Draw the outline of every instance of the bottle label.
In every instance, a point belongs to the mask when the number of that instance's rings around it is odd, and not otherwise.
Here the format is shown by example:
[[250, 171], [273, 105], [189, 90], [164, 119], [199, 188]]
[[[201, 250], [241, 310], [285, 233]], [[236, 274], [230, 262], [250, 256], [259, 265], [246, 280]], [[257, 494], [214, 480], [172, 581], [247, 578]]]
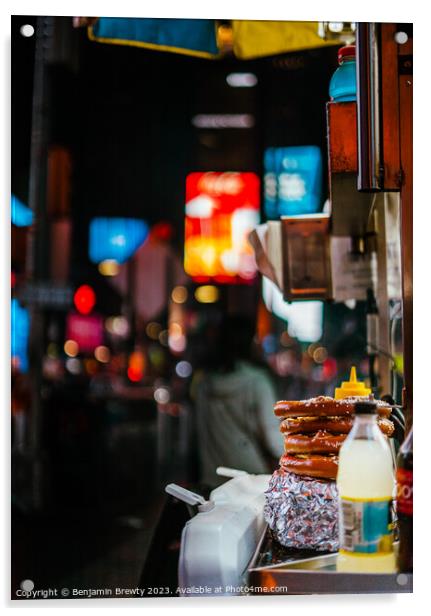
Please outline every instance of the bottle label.
[[404, 469], [397, 469], [397, 513], [412, 516], [413, 514], [413, 471]]
[[388, 554], [393, 551], [393, 542], [391, 516], [391, 498], [367, 500], [340, 497], [340, 550], [357, 554], [372, 554], [377, 555]]

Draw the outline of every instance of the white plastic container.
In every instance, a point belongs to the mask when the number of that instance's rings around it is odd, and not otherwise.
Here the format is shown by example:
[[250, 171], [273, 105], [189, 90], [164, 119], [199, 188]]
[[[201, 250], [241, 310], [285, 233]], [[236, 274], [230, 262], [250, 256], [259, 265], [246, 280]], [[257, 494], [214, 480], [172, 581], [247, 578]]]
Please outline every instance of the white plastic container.
[[340, 549], [337, 559], [337, 571], [359, 573], [393, 573], [396, 569], [393, 548], [393, 535], [391, 525], [391, 508], [395, 483], [393, 460], [388, 440], [381, 432], [377, 424], [376, 405], [371, 400], [356, 403], [356, 415], [354, 424], [340, 451], [337, 484], [340, 497], [339, 515], [340, 531]]
[[212, 491], [207, 512], [203, 510], [186, 523], [182, 533], [179, 567], [179, 596], [208, 596], [237, 595], [241, 594], [244, 581], [244, 575], [265, 525], [263, 516], [264, 494], [269, 482], [270, 475], [251, 475], [244, 473], [239, 475]]

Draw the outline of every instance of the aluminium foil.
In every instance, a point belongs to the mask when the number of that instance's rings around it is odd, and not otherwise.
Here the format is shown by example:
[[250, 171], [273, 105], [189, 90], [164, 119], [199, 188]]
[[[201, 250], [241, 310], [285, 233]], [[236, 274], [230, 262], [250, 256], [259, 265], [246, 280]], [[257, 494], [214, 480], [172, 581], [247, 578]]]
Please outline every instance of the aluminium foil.
[[339, 544], [338, 505], [338, 492], [335, 481], [300, 476], [282, 469], [278, 469], [273, 474], [270, 480], [269, 486], [265, 494], [266, 501], [264, 509], [264, 516], [276, 539], [281, 545], [292, 548], [334, 552], [338, 550]]

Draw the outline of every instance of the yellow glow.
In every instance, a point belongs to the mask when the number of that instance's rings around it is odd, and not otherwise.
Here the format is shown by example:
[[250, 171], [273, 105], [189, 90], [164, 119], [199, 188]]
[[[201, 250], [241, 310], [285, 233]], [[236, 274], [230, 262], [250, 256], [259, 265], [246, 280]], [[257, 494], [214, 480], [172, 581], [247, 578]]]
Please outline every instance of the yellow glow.
[[151, 322], [147, 324], [146, 329], [146, 333], [148, 337], [154, 340], [157, 340], [161, 331], [162, 331], [162, 327], [159, 323], [153, 322]]
[[98, 269], [101, 274], [105, 276], [116, 276], [119, 272], [119, 265], [117, 261], [113, 260], [104, 260], [98, 265]]
[[94, 355], [97, 360], [102, 363], [105, 363], [109, 362], [110, 358], [110, 353], [109, 349], [105, 346], [99, 346], [94, 350]]
[[314, 351], [313, 356], [313, 358], [316, 363], [322, 363], [327, 359], [328, 355], [327, 350], [323, 347], [319, 347]]
[[204, 285], [199, 287], [195, 291], [195, 297], [198, 302], [203, 303], [212, 303], [216, 302], [219, 298], [219, 291], [217, 287], [212, 285]]
[[172, 336], [180, 336], [183, 334], [183, 330], [182, 326], [178, 323], [172, 321], [169, 325], [169, 335]]
[[314, 352], [319, 348], [319, 345], [315, 343], [313, 343], [308, 346], [307, 352], [310, 357], [313, 357]]
[[51, 358], [57, 358], [58, 356], [58, 348], [56, 344], [52, 342], [48, 344], [47, 351], [47, 355]]
[[188, 292], [185, 286], [176, 286], [173, 290], [171, 295], [172, 299], [175, 303], [181, 304], [186, 302], [188, 296]]
[[64, 345], [64, 352], [70, 357], [74, 357], [78, 354], [79, 350], [79, 346], [77, 342], [73, 340], [67, 340]]

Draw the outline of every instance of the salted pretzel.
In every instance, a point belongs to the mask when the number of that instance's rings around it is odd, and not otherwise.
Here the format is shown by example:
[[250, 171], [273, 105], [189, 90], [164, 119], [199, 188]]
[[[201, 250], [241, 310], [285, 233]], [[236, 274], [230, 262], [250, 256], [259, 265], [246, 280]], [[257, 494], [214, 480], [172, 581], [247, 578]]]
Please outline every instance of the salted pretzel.
[[292, 472], [298, 475], [335, 480], [337, 475], [338, 467], [338, 455], [299, 454], [295, 455], [285, 453], [280, 459], [280, 464], [281, 468], [287, 471]]
[[294, 434], [296, 435], [287, 435], [284, 440], [284, 447], [285, 453], [292, 454], [332, 454], [330, 453], [338, 454], [339, 450], [347, 435], [343, 434], [334, 435], [326, 431], [321, 430], [311, 435]]
[[[285, 436], [297, 434], [311, 434], [322, 430], [330, 432], [334, 434], [348, 434], [353, 425], [354, 418], [349, 415], [344, 417], [296, 417], [298, 418], [289, 417], [282, 420], [280, 424], [280, 432]], [[392, 421], [385, 417], [378, 417], [377, 422], [383, 434], [389, 437], [394, 433], [394, 425]]]
[[[274, 407], [274, 412], [276, 416], [281, 417], [337, 417], [354, 416], [355, 404], [358, 400], [358, 397], [347, 398], [338, 400], [328, 396], [319, 396], [307, 400], [289, 401], [282, 400], [277, 402]], [[385, 402], [376, 399], [377, 411], [380, 416], [389, 417], [391, 413], [391, 406]]]

